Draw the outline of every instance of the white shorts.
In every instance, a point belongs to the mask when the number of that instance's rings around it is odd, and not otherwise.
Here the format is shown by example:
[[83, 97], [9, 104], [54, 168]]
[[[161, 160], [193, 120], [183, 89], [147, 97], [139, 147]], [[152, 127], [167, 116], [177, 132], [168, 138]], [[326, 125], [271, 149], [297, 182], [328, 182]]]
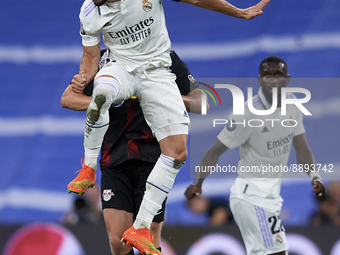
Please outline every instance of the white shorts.
[[[134, 96], [135, 96], [139, 99], [142, 110], [147, 123], [156, 137], [158, 141], [170, 135], [184, 134], [188, 134], [189, 118], [185, 106], [178, 88], [175, 82], [176, 76], [166, 68], [148, 69], [145, 71], [141, 70], [130, 73], [126, 71], [124, 65], [118, 62], [111, 62], [107, 64], [97, 73], [96, 78], [103, 75], [109, 75], [115, 77], [121, 85], [121, 89], [113, 103], [116, 104]], [[168, 127], [174, 125], [174, 128], [166, 128]]]
[[289, 250], [288, 247], [284, 228], [281, 224], [281, 221], [279, 216], [279, 212], [270, 212], [258, 206], [252, 204], [244, 200], [236, 198], [230, 198], [230, 208], [233, 214], [233, 216], [239, 228], [246, 247], [247, 255], [266, 255]]

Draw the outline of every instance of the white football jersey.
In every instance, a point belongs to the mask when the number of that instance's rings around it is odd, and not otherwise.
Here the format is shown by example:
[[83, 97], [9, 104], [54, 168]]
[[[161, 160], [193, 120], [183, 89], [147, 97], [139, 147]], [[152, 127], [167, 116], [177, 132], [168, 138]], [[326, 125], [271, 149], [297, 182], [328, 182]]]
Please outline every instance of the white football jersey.
[[[256, 115], [249, 111], [247, 102], [244, 104], [245, 110], [245, 115], [236, 115], [230, 114], [227, 124], [217, 137], [224, 145], [231, 149], [240, 147], [240, 158], [237, 169], [239, 175], [231, 189], [231, 197], [236, 197], [244, 199], [253, 204], [272, 210], [280, 210], [283, 201], [280, 195], [281, 178], [283, 173], [283, 168], [287, 163], [294, 136], [304, 133], [303, 119], [302, 112], [294, 105], [288, 104], [286, 115], [281, 116], [281, 108], [277, 108], [271, 115]], [[258, 93], [253, 98], [253, 105], [256, 110], [266, 110], [272, 107], [266, 100], [261, 88]], [[288, 93], [287, 98], [295, 98], [294, 94]]]
[[103, 36], [103, 42], [110, 51], [111, 58], [124, 64], [128, 72], [136, 70], [142, 71], [148, 68], [159, 67], [168, 67], [171, 65], [170, 52], [171, 45], [165, 23], [165, 19], [162, 5], [160, 0], [123, 0], [111, 3], [106, 2], [103, 6], [97, 7], [92, 0], [85, 0], [81, 8], [79, 16], [81, 23], [81, 28], [80, 33], [82, 37], [82, 42], [84, 46], [92, 46], [97, 45], [100, 41], [101, 32]]

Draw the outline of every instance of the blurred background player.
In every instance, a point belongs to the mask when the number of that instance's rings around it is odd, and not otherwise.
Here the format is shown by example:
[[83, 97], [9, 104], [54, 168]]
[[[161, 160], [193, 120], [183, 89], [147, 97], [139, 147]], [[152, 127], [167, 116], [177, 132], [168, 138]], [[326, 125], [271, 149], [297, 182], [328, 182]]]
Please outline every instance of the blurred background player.
[[103, 223], [103, 214], [101, 208], [100, 196], [101, 197], [100, 191], [100, 187], [95, 186], [90, 190], [83, 196], [76, 196], [73, 205], [72, 209], [63, 216], [61, 222], [64, 225], [75, 225], [85, 223]]
[[[138, 99], [127, 99], [120, 107], [111, 106], [109, 110], [110, 116], [110, 122], [107, 133], [105, 134], [101, 152], [100, 167], [102, 172], [101, 181], [102, 205], [105, 222], [108, 232], [112, 254], [117, 255], [133, 254], [133, 250], [127, 246], [123, 246], [120, 241], [125, 230], [132, 226], [133, 221], [137, 215], [144, 193], [146, 185], [146, 181], [160, 154], [160, 148], [158, 143], [147, 124], [144, 118]], [[205, 95], [191, 75], [187, 67], [181, 60], [173, 50], [170, 54], [172, 62], [171, 71], [177, 75], [176, 83], [181, 93], [185, 105], [188, 111], [195, 113], [200, 113], [201, 109], [201, 96]], [[67, 87], [61, 99], [61, 103], [63, 107], [75, 110], [86, 110], [90, 102], [93, 89], [93, 82], [89, 82], [84, 91], [76, 87], [72, 90], [71, 85]], [[161, 230], [164, 218], [165, 203], [164, 201], [161, 211], [155, 216], [151, 225], [151, 233], [154, 237], [153, 242], [156, 247], [160, 247]], [[107, 61], [107, 52], [102, 49], [102, 57], [100, 62], [103, 67]]]
[[[200, 163], [201, 166], [215, 166], [220, 156], [228, 149], [240, 148], [240, 159], [238, 163], [238, 177], [231, 188], [230, 203], [231, 210], [242, 235], [248, 255], [285, 255], [288, 248], [284, 229], [281, 224], [280, 215], [283, 200], [280, 195], [280, 191], [282, 172], [252, 172], [246, 173], [239, 170], [246, 166], [286, 166], [292, 143], [296, 150], [296, 157], [299, 164], [308, 164], [311, 170], [315, 164], [314, 157], [308, 145], [302, 120], [302, 112], [294, 105], [287, 105], [287, 115], [298, 122], [294, 127], [294, 122], [290, 122], [291, 127], [285, 127], [281, 125], [267, 125], [259, 127], [251, 127], [246, 125], [234, 124], [253, 119], [281, 119], [281, 88], [290, 83], [286, 61], [276, 56], [270, 56], [261, 62], [259, 70], [259, 83], [261, 87], [258, 92], [253, 98], [253, 104], [256, 110], [265, 110], [270, 109], [273, 103], [273, 92], [277, 89], [277, 109], [271, 115], [254, 115], [245, 107], [245, 115], [230, 115], [227, 124], [217, 137], [215, 141], [205, 153]], [[202, 193], [202, 183], [209, 174], [208, 170], [206, 173], [197, 173], [194, 183], [186, 189], [185, 195], [188, 200]], [[313, 190], [318, 197], [325, 197], [325, 191], [319, 173], [305, 170], [312, 180]], [[284, 138], [285, 143], [276, 143], [275, 142]], [[296, 98], [293, 94], [289, 93], [288, 98]], [[277, 146], [270, 146], [274, 142]]]

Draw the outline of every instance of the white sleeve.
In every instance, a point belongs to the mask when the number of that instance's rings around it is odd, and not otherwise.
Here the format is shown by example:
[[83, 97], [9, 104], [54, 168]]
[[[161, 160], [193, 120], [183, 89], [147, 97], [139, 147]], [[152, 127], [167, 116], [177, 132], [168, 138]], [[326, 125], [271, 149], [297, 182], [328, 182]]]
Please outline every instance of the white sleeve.
[[222, 130], [217, 137], [219, 140], [221, 142], [226, 146], [231, 149], [238, 147], [246, 142], [249, 138], [251, 133], [251, 129], [247, 124], [247, 120], [246, 115], [236, 115], [230, 114], [228, 120], [228, 122]]
[[[82, 43], [83, 45], [88, 47], [98, 45], [96, 44], [100, 43], [101, 38], [100, 35], [100, 31], [95, 31], [94, 27], [91, 24], [91, 23], [84, 13], [83, 8], [84, 7], [82, 7], [79, 15], [81, 27], [80, 28], [80, 32], [79, 32], [82, 38]], [[91, 21], [94, 22], [96, 21]]]

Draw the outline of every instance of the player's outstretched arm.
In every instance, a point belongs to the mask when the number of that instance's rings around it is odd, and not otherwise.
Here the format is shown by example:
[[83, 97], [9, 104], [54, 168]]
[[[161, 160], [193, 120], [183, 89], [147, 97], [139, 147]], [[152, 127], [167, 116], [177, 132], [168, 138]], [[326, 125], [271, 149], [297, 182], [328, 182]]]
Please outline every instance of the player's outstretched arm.
[[230, 16], [238, 18], [240, 18], [248, 20], [255, 18], [257, 16], [262, 15], [263, 11], [262, 11], [265, 6], [271, 1], [269, 0], [262, 0], [257, 4], [246, 9], [241, 9], [236, 7], [232, 5], [228, 2], [223, 0], [181, 0], [181, 2], [186, 3], [188, 3], [201, 8], [214, 11], [217, 12]]
[[[217, 139], [214, 142], [208, 149], [204, 154], [200, 162], [200, 169], [208, 169], [209, 166], [215, 166], [221, 154], [223, 154], [228, 148]], [[203, 182], [205, 179], [210, 173], [209, 171], [200, 171], [195, 174], [197, 175], [196, 176], [194, 182], [192, 185], [188, 186], [184, 194], [187, 199], [189, 200], [193, 198], [193, 197], [202, 193], [202, 186]]]
[[314, 157], [309, 147], [305, 134], [304, 133], [294, 137], [293, 142], [296, 152], [296, 154], [297, 160], [299, 164], [303, 164], [305, 167], [305, 171], [309, 176], [312, 180], [311, 184], [313, 188], [314, 193], [318, 196], [319, 199], [324, 199], [326, 194], [325, 193], [325, 189], [320, 175], [317, 171], [315, 163]]
[[61, 98], [61, 105], [64, 109], [65, 108], [77, 111], [86, 111], [90, 103], [92, 98], [91, 96], [87, 96], [83, 94], [77, 93], [75, 93], [72, 89], [71, 85], [69, 85], [65, 90]]
[[[206, 95], [201, 89], [197, 88], [196, 88], [186, 95], [182, 95], [182, 98], [186, 108], [186, 110], [192, 113], [199, 114], [201, 114], [202, 108], [202, 104], [201, 106], [202, 100], [202, 95], [206, 97]], [[209, 106], [208, 100], [206, 100], [207, 103], [207, 107], [206, 112], [208, 112], [210, 108], [210, 104]]]

